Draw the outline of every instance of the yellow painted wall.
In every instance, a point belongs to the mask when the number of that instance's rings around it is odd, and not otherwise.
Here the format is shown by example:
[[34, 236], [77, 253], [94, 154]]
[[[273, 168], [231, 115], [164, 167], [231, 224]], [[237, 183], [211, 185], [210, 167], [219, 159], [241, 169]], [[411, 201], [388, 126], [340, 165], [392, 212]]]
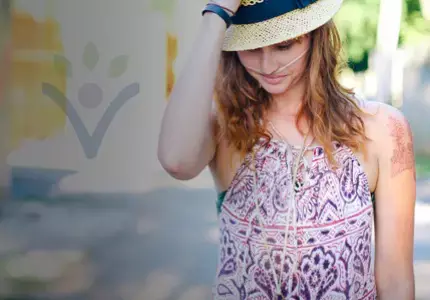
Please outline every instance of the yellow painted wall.
[[[11, 142], [12, 149], [18, 148], [24, 139], [46, 139], [65, 127], [66, 116], [50, 99], [42, 94], [41, 89], [42, 82], [48, 82], [57, 87], [66, 94], [67, 76], [64, 70], [61, 74], [53, 65], [53, 54], [63, 54], [62, 38], [59, 24], [54, 17], [48, 17], [43, 20], [37, 20], [29, 13], [22, 10], [12, 10], [11, 20], [12, 54], [10, 89]], [[177, 56], [177, 37], [173, 34], [167, 32], [166, 67], [166, 97], [169, 96], [175, 82], [174, 63]], [[50, 2], [44, 2], [46, 6]]]
[[12, 46], [11, 85], [10, 89], [11, 101], [11, 137], [12, 148], [18, 147], [23, 139], [44, 139], [64, 128], [66, 116], [52, 101], [42, 94], [41, 88], [42, 82], [48, 82], [54, 85], [64, 92], [66, 88], [66, 75], [65, 71], [61, 73], [53, 67], [53, 54], [63, 52], [59, 25], [54, 19], [47, 19], [43, 21], [36, 21], [29, 13], [13, 11], [11, 20], [12, 40]]
[[177, 56], [177, 39], [175, 35], [168, 33], [167, 36], [167, 58], [166, 56], [167, 61], [166, 68], [167, 66], [166, 74], [167, 78], [166, 85], [166, 96], [169, 97], [175, 82], [174, 65], [175, 60]]

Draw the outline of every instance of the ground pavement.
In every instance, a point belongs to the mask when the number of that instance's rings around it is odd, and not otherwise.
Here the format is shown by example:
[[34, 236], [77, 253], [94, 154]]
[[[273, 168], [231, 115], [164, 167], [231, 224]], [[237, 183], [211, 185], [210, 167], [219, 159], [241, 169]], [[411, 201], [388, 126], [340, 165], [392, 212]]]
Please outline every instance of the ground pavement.
[[[0, 220], [0, 299], [117, 300], [197, 300], [210, 299], [210, 286], [214, 278], [218, 240], [214, 190], [210, 188], [175, 188], [171, 187], [140, 195], [86, 195], [58, 197], [52, 200], [38, 199], [3, 202]], [[417, 300], [430, 299], [430, 201], [430, 181], [419, 181], [418, 188], [415, 253]]]

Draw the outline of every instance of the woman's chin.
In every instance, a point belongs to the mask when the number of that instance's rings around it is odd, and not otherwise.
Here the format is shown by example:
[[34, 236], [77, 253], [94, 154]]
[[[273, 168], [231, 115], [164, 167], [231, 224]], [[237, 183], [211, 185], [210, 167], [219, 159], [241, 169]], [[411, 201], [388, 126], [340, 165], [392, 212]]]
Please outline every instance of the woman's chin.
[[288, 88], [288, 84], [284, 84], [286, 83], [282, 84], [278, 84], [274, 85], [265, 84], [261, 86], [270, 94], [277, 95], [277, 94], [281, 94], [285, 93]]

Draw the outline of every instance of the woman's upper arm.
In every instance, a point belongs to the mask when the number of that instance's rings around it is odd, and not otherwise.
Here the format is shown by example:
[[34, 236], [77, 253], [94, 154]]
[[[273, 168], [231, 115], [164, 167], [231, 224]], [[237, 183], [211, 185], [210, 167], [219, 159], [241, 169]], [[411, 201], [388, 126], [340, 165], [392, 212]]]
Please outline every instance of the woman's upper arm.
[[413, 139], [408, 121], [399, 110], [383, 104], [377, 116], [378, 130], [378, 136], [376, 140], [378, 155], [378, 179], [375, 192], [376, 206], [376, 277], [379, 290], [381, 294], [381, 299], [385, 299], [384, 294], [393, 293], [394, 299], [413, 299], [413, 255], [414, 233], [414, 218], [416, 191], [416, 181]]

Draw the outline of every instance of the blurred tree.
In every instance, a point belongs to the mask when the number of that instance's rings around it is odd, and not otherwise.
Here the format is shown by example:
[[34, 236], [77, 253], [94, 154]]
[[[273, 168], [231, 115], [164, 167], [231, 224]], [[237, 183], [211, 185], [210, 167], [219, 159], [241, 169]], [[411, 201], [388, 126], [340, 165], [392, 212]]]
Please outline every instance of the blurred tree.
[[393, 96], [396, 94], [396, 100], [399, 100], [398, 93], [394, 93], [393, 82], [394, 72], [394, 65], [396, 53], [398, 49], [400, 33], [400, 29], [402, 21], [402, 8], [403, 0], [380, 0], [380, 1], [376, 46], [373, 51], [372, 56], [372, 68], [376, 74], [377, 91], [376, 98], [377, 101], [387, 102], [387, 103], [394, 100]]
[[[344, 42], [344, 47], [348, 60], [349, 65], [355, 72], [364, 71], [368, 68], [368, 58], [371, 50], [375, 48], [376, 44], [377, 31], [379, 14], [380, 0], [344, 0], [343, 6], [335, 18], [337, 24], [342, 38]], [[425, 35], [430, 36], [430, 21], [424, 18], [421, 11], [420, 0], [403, 0], [403, 9], [399, 41], [399, 46], [406, 45], [410, 45], [419, 42]]]
[[403, 9], [407, 12], [403, 16], [402, 20], [402, 24], [400, 34], [400, 45], [407, 44], [405, 45], [419, 43], [423, 38], [427, 37], [428, 38], [430, 34], [430, 20], [424, 18], [420, 0], [406, 0]]

